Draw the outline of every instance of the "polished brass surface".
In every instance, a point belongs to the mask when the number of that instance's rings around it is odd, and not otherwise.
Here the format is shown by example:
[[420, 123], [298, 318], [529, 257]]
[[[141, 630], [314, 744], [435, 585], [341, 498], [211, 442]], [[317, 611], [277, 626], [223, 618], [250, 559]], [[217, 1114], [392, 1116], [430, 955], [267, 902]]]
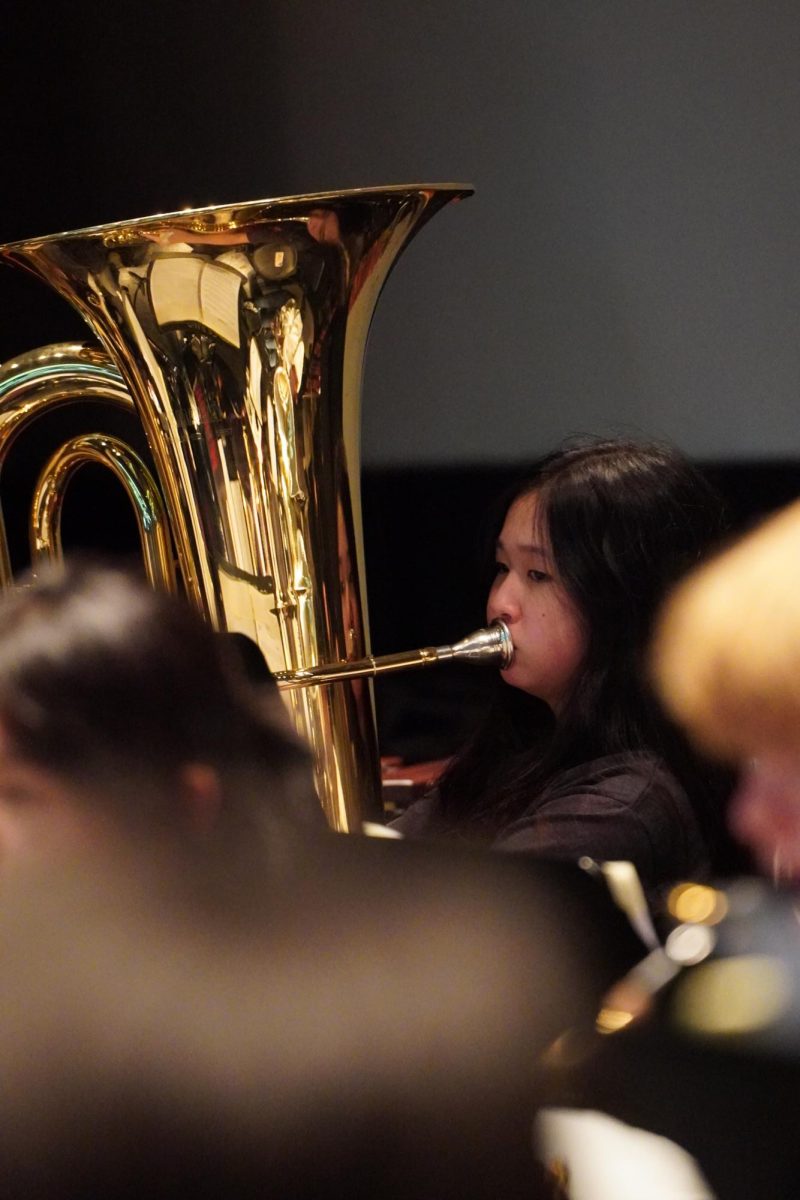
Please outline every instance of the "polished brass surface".
[[[133, 412], [133, 400], [119, 372], [99, 348], [72, 343], [65, 343], [45, 347], [19, 356], [0, 366], [0, 476], [16, 439], [39, 419], [57, 407], [91, 402]], [[0, 588], [11, 587], [13, 574], [9, 554], [5, 524], [0, 507]]]
[[375, 657], [370, 655], [361, 660], [321, 665], [292, 672], [284, 671], [275, 673], [276, 682], [281, 690], [333, 683], [352, 678], [374, 677], [382, 674], [419, 667], [432, 666], [450, 660], [503, 668], [509, 666], [513, 657], [513, 646], [508, 628], [503, 621], [497, 620], [488, 629], [481, 629], [452, 645], [439, 646]]
[[[73, 348], [71, 363], [63, 363], [67, 393], [82, 362], [88, 386], [103, 389], [114, 404], [127, 387], [141, 417], [163, 493], [184, 588], [201, 612], [217, 627], [247, 634], [259, 645], [272, 669], [291, 671], [365, 657], [369, 652], [360, 507], [360, 392], [365, 342], [375, 303], [394, 261], [415, 232], [444, 205], [470, 193], [468, 187], [413, 185], [304, 196], [185, 211], [18, 242], [0, 248], [0, 259], [33, 272], [76, 306], [109, 355]], [[380, 786], [371, 685], [351, 678], [337, 688], [291, 689], [286, 699], [315, 756], [318, 792], [331, 825], [350, 830], [380, 812]], [[0, 460], [36, 389], [60, 398], [55, 365], [43, 362], [38, 373], [29, 365], [0, 374]], [[0, 546], [1, 579], [11, 581], [5, 543]]]
[[90, 461], [106, 467], [117, 477], [131, 501], [139, 533], [146, 576], [152, 584], [171, 592], [177, 590], [172, 543], [162, 498], [148, 468], [133, 451], [117, 438], [103, 434], [87, 434], [74, 437], [59, 447], [44, 466], [34, 492], [30, 525], [31, 558], [34, 566], [42, 560], [60, 561], [62, 557], [61, 518], [67, 487], [77, 469]]

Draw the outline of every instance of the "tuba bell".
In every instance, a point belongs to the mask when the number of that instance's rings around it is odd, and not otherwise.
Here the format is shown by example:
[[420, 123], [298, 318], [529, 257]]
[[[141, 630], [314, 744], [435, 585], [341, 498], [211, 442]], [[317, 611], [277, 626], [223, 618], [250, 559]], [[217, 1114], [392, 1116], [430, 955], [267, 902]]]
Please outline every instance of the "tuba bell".
[[[471, 193], [469, 187], [414, 185], [329, 193], [187, 210], [0, 246], [0, 260], [34, 273], [78, 309], [103, 347], [65, 344], [31, 352], [0, 369], [0, 470], [17, 435], [46, 408], [78, 401], [135, 409], [147, 439], [157, 478], [131, 449], [110, 436], [89, 434], [71, 439], [44, 467], [33, 501], [32, 562], [60, 555], [60, 515], [67, 483], [86, 460], [104, 464], [121, 480], [135, 508], [148, 576], [157, 586], [182, 589], [204, 617], [219, 629], [245, 634], [259, 646], [284, 691], [296, 725], [313, 750], [318, 794], [332, 827], [351, 831], [380, 813], [380, 775], [370, 670], [346, 670], [375, 660], [370, 658], [360, 508], [360, 391], [366, 337], [378, 296], [397, 257], [417, 231], [442, 207]], [[510, 654], [507, 632], [494, 631], [482, 657], [501, 662]], [[13, 574], [0, 516], [0, 585], [9, 586]], [[336, 688], [308, 675], [344, 666]]]

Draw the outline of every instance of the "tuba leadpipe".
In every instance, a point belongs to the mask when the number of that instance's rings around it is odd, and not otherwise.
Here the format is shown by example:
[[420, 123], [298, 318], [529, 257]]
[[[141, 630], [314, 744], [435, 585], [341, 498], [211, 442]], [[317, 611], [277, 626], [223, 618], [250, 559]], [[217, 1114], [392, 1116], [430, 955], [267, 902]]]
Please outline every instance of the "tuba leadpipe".
[[[169, 578], [174, 554], [181, 589], [213, 627], [250, 636], [273, 671], [293, 672], [369, 657], [360, 485], [360, 393], [367, 333], [380, 292], [397, 258], [419, 229], [444, 206], [472, 193], [468, 186], [414, 184], [278, 198], [164, 214], [17, 242], [0, 247], [0, 261], [23, 268], [50, 286], [78, 310], [104, 349], [57, 346], [0, 370], [0, 461], [20, 430], [44, 408], [80, 397], [134, 407], [146, 437], [170, 533], [147, 547], [153, 573]], [[313, 754], [317, 789], [328, 821], [337, 830], [355, 829], [382, 810], [373, 689], [350, 676], [334, 687], [288, 689], [284, 701]], [[42, 480], [33, 558], [58, 556], [58, 521], [68, 479], [83, 461], [99, 462], [122, 479], [148, 539], [153, 523], [143, 505], [150, 488], [141, 464], [107, 441], [73, 442], [68, 454], [50, 463]], [[0, 585], [9, 585], [11, 573], [0, 520]]]
[[502, 669], [510, 665], [513, 657], [513, 646], [508, 628], [502, 620], [496, 620], [490, 627], [478, 630], [453, 644], [379, 656], [370, 655], [358, 660], [316, 666], [295, 671], [277, 671], [273, 676], [280, 690], [329, 684], [353, 678], [367, 678], [402, 670], [432, 666], [449, 661], [459, 661], [476, 665], [497, 666]]

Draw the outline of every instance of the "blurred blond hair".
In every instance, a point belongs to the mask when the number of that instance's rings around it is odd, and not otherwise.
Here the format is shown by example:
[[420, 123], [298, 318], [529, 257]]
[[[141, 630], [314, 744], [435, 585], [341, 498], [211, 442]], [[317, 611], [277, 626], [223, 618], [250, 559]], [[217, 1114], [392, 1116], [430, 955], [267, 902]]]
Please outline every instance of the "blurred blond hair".
[[768, 750], [800, 749], [800, 500], [780, 511], [685, 579], [667, 601], [657, 622], [651, 652], [651, 667], [656, 686], [670, 712], [705, 750], [734, 762]]

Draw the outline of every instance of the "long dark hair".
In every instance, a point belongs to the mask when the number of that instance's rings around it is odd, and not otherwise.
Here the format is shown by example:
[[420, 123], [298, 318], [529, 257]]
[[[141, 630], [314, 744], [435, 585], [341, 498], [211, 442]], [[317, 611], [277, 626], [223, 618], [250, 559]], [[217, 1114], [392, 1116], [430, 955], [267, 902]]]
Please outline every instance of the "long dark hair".
[[587, 624], [589, 642], [583, 668], [557, 721], [546, 704], [498, 680], [487, 715], [440, 782], [441, 810], [444, 822], [467, 836], [486, 838], [533, 806], [550, 779], [569, 768], [606, 755], [652, 753], [662, 758], [687, 790], [712, 841], [719, 823], [714, 797], [722, 783], [718, 771], [698, 758], [660, 708], [647, 683], [643, 660], [656, 610], [670, 587], [721, 539], [725, 529], [722, 502], [702, 473], [672, 447], [623, 441], [584, 440], [550, 453], [500, 499], [487, 546], [487, 590], [494, 562], [494, 544], [509, 508], [519, 497], [537, 494], [537, 518], [545, 527], [560, 579]]
[[199, 763], [214, 768], [222, 794], [217, 833], [253, 838], [287, 824], [315, 823], [322, 813], [313, 788], [309, 754], [291, 729], [278, 696], [252, 685], [235, 646], [212, 631], [183, 602], [152, 590], [125, 570], [84, 561], [51, 572], [7, 595], [0, 605], [0, 728], [15, 755], [67, 782], [86, 805], [100, 805], [122, 827], [139, 832], [176, 830], [185, 825], [178, 798], [181, 767]]

